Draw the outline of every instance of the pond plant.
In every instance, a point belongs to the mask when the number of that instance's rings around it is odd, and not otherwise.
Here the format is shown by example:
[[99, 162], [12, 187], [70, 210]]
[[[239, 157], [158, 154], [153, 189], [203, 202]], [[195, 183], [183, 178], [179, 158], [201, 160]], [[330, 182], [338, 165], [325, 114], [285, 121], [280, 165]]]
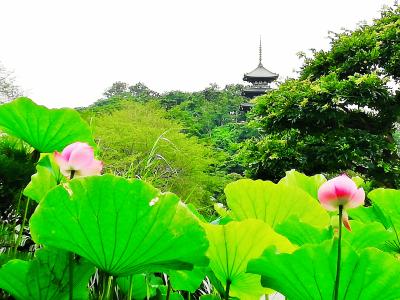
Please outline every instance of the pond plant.
[[[192, 204], [182, 202], [179, 196], [166, 191], [161, 191], [142, 180], [101, 173], [103, 165], [96, 157], [97, 148], [88, 126], [73, 109], [49, 109], [37, 105], [28, 98], [20, 98], [0, 106], [0, 130], [30, 146], [36, 164], [36, 172], [21, 194], [36, 206], [32, 215], [24, 214], [19, 231], [26, 227], [34, 244], [25, 256], [19, 255], [18, 245], [21, 241], [13, 227], [11, 240], [15, 247], [0, 246], [1, 255], [0, 278], [0, 298], [5, 299], [200, 299], [259, 299], [278, 292], [290, 300], [303, 299], [400, 299], [400, 242], [399, 238], [400, 216], [400, 191], [391, 189], [376, 189], [365, 195], [362, 182], [344, 175], [328, 180], [321, 174], [309, 176], [291, 170], [278, 182], [244, 179], [228, 184], [225, 189], [226, 204], [215, 203], [217, 218], [201, 215]], [[365, 197], [369, 199], [370, 206], [364, 206]], [[342, 222], [348, 230], [342, 232]]]

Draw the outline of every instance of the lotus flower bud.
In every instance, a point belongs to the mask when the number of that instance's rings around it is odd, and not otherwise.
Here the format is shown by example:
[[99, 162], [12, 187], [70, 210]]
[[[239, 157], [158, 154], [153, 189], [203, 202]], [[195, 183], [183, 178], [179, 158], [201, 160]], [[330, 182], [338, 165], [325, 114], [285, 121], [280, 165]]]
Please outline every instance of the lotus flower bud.
[[343, 206], [343, 223], [347, 229], [351, 230], [347, 214], [345, 210], [350, 208], [354, 208], [364, 204], [365, 197], [365, 193], [362, 188], [358, 188], [354, 181], [346, 175], [344, 174], [334, 178], [326, 182], [319, 188], [318, 195], [319, 200], [324, 208], [330, 211], [338, 210], [339, 206]]
[[80, 142], [76, 142], [69, 145], [60, 153], [56, 151], [54, 154], [55, 160], [59, 166], [62, 173], [65, 177], [70, 177], [72, 172], [74, 177], [79, 177], [95, 175], [100, 175], [103, 166], [101, 161], [94, 159], [94, 152], [92, 147], [85, 143]]

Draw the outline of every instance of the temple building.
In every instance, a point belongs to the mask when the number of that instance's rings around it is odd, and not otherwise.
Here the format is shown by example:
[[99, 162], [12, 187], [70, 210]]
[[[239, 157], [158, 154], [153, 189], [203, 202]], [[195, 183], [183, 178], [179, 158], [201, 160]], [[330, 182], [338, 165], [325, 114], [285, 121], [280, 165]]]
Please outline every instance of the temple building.
[[[279, 75], [272, 72], [266, 69], [262, 64], [262, 48], [261, 39], [260, 37], [259, 54], [259, 64], [255, 69], [248, 73], [244, 74], [243, 80], [251, 83], [251, 85], [244, 87], [242, 94], [246, 97], [250, 99], [263, 94], [270, 90], [271, 90], [270, 83], [277, 79]], [[251, 108], [252, 104], [248, 103], [242, 104], [242, 109], [246, 110]]]

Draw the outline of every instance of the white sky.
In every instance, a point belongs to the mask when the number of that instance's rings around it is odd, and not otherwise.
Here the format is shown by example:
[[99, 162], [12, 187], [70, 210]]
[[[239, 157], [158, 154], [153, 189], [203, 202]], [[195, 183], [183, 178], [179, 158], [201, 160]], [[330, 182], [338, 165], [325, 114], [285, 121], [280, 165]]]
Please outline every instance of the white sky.
[[155, 91], [180, 90], [191, 91], [204, 89], [210, 83], [214, 82], [222, 86], [231, 83], [242, 83], [243, 74], [257, 67], [259, 35], [263, 40], [263, 63], [266, 68], [285, 77], [294, 76], [293, 70], [298, 69], [301, 64], [295, 53], [312, 48], [327, 49], [329, 44], [327, 37], [329, 30], [338, 31], [342, 28], [354, 28], [358, 22], [378, 17], [383, 5], [393, 5], [393, 0], [251, 0], [244, 1], [232, 0], [125, 0], [94, 1], [84, 0], [0, 0], [0, 62], [8, 69], [13, 71], [18, 83], [35, 102], [52, 107], [75, 106], [86, 106], [100, 98], [105, 89], [117, 80], [133, 84], [140, 81]]

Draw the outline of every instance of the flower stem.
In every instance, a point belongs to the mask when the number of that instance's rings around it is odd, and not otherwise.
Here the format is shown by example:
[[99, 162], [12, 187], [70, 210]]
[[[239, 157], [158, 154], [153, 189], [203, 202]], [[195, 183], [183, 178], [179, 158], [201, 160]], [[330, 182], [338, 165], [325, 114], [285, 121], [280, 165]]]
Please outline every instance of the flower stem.
[[[74, 260], [74, 254], [71, 252], [68, 253], [69, 263], [69, 300], [73, 300], [73, 276], [74, 264], [73, 266]], [[74, 177], [75, 171], [71, 169], [70, 178], [71, 179]]]
[[229, 295], [231, 282], [228, 278], [226, 285], [225, 297], [224, 298], [225, 300], [229, 300]]
[[342, 229], [342, 219], [343, 209], [343, 205], [339, 205], [339, 230], [338, 245], [337, 264], [336, 276], [334, 290], [333, 298], [334, 300], [338, 300], [339, 298], [339, 286], [340, 276], [341, 256], [341, 249]]
[[16, 255], [18, 247], [21, 242], [22, 236], [26, 221], [27, 217], [27, 213], [29, 209], [30, 199], [28, 196], [26, 204], [23, 218], [22, 222], [18, 235], [14, 248], [14, 256]]
[[69, 300], [73, 300], [73, 272], [74, 254], [71, 252], [68, 253], [69, 267]]
[[133, 275], [130, 275], [129, 278], [129, 285], [128, 296], [128, 300], [131, 300], [132, 299], [132, 295], [133, 281]]
[[109, 300], [111, 295], [111, 289], [113, 277], [110, 275], [108, 275], [108, 280], [106, 292], [106, 299]]
[[150, 285], [149, 287], [150, 282], [149, 279], [148, 274], [145, 275], [146, 287], [146, 300], [149, 300], [150, 298]]

